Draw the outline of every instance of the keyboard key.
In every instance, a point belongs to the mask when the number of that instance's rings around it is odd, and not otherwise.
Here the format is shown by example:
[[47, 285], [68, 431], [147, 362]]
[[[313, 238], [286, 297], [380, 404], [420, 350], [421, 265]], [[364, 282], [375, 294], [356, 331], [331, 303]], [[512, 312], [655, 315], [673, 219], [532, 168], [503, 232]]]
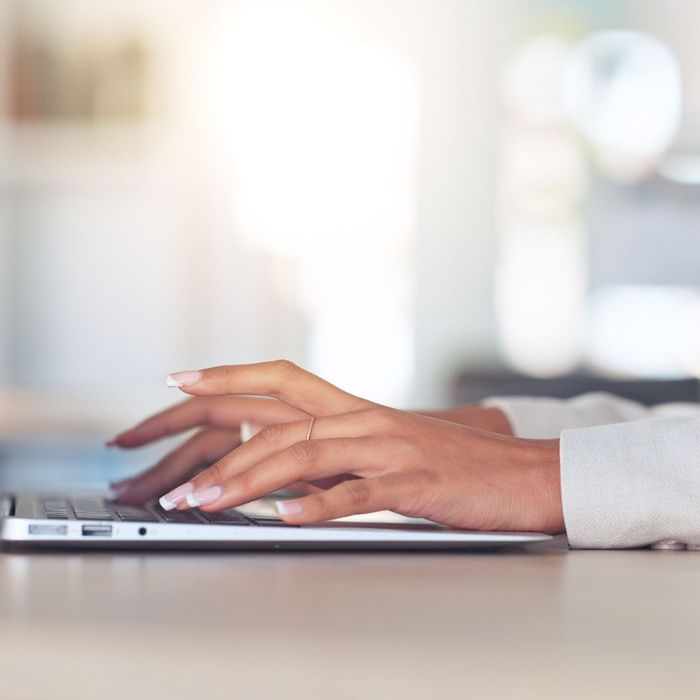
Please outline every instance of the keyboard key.
[[95, 519], [95, 516], [99, 516], [103, 519], [113, 520], [112, 514], [102, 499], [75, 499], [72, 504], [76, 517], [84, 519]]
[[202, 519], [193, 511], [179, 511], [175, 510], [167, 512], [164, 511], [161, 516], [165, 522], [172, 523], [201, 523]]
[[285, 522], [281, 520], [263, 519], [259, 519], [255, 518], [254, 521], [256, 525], [268, 527], [299, 527], [299, 525], [291, 524]]
[[251, 520], [238, 511], [229, 508], [228, 510], [211, 513], [200, 513], [206, 521], [211, 524], [224, 524], [231, 525], [248, 526], [252, 524]]
[[45, 509], [45, 513], [47, 518], [54, 519], [67, 519], [72, 517], [72, 513], [71, 513], [66, 509], [58, 509], [54, 508], [52, 509]]
[[82, 520], [108, 520], [110, 521], [114, 519], [113, 515], [109, 511], [105, 511], [93, 513], [90, 512], [80, 511], [76, 509], [75, 512], [76, 518]]
[[58, 498], [53, 498], [44, 499], [43, 503], [46, 519], [71, 519], [73, 516], [73, 512], [67, 500]]
[[118, 514], [141, 515], [145, 515], [150, 514], [148, 510], [144, 508], [139, 506], [126, 505], [114, 504], [114, 509]]
[[115, 506], [114, 510], [119, 519], [126, 522], [158, 522], [158, 519], [151, 513], [147, 510], [142, 508], [127, 506]]

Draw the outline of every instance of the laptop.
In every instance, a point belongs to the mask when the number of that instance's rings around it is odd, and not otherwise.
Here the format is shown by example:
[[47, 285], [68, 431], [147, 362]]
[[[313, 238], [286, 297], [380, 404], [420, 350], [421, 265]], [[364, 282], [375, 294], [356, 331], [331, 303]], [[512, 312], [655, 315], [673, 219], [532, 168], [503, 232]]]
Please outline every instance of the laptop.
[[310, 526], [289, 525], [276, 517], [272, 502], [264, 499], [244, 506], [215, 513], [205, 513], [196, 509], [185, 511], [164, 511], [156, 501], [140, 506], [122, 505], [94, 493], [64, 493], [44, 494], [16, 492], [0, 494], [0, 543], [7, 547], [119, 549], [144, 549], [311, 550], [316, 549], [451, 550], [501, 547], [550, 540], [551, 536], [539, 533], [467, 531], [449, 528], [425, 520], [406, 518], [387, 512], [340, 519]]

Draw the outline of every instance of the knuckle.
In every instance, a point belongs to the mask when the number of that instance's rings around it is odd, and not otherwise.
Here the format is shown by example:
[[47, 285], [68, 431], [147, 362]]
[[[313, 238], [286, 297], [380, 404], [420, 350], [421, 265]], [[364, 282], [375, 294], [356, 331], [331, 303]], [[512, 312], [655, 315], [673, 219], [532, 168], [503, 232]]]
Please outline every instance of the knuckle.
[[256, 436], [260, 442], [264, 442], [270, 444], [278, 444], [283, 439], [285, 428], [282, 424], [271, 424], [264, 427]]
[[245, 471], [235, 476], [235, 482], [236, 490], [243, 494], [248, 493], [252, 491], [254, 487], [254, 477], [252, 473], [248, 471]]
[[306, 498], [304, 510], [305, 514], [310, 518], [314, 520], [324, 520], [332, 517], [333, 511], [332, 502], [327, 492], [323, 492]]
[[370, 488], [364, 479], [356, 479], [346, 482], [345, 488], [349, 504], [354, 508], [360, 508], [364, 506], [368, 503], [370, 495]]
[[309, 440], [305, 440], [296, 443], [290, 447], [290, 455], [295, 462], [301, 465], [307, 465], [311, 464], [316, 460], [318, 452], [318, 447], [315, 441]]
[[222, 483], [226, 478], [226, 470], [224, 465], [221, 459], [209, 467], [202, 475], [206, 475], [211, 478], [213, 483]]
[[281, 359], [272, 362], [273, 372], [273, 377], [272, 384], [267, 393], [270, 397], [279, 399], [283, 391], [283, 387], [293, 382], [297, 373], [302, 370], [290, 361], [285, 359]]
[[286, 380], [295, 375], [299, 370], [298, 366], [289, 360], [285, 359], [281, 359], [274, 362], [274, 366], [276, 373], [281, 380]]

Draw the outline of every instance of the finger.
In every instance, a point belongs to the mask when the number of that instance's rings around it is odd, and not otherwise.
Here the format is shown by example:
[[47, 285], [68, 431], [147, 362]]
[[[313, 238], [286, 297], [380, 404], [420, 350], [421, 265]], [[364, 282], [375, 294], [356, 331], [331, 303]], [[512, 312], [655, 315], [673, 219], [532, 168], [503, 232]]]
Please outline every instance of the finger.
[[156, 497], [180, 483], [192, 475], [194, 471], [204, 465], [209, 465], [236, 447], [239, 443], [238, 435], [229, 431], [215, 430], [202, 430], [163, 458], [152, 468], [126, 481], [121, 490], [117, 491], [117, 500], [122, 503], [142, 503]]
[[260, 424], [281, 423], [306, 417], [304, 413], [293, 408], [282, 402], [250, 397], [212, 396], [202, 396], [189, 399], [146, 419], [140, 423], [116, 436], [108, 445], [115, 445], [124, 448], [132, 448], [141, 446], [163, 437], [175, 435], [195, 427], [205, 425], [216, 428], [234, 429], [246, 421]]
[[196, 476], [189, 485], [190, 489], [185, 494], [184, 507], [199, 507], [207, 511], [220, 510], [251, 501], [299, 481], [307, 481], [347, 473], [363, 476], [373, 476], [381, 473], [386, 459], [387, 438], [335, 438], [323, 440], [303, 440], [261, 462], [250, 469], [214, 486], [202, 486], [200, 478]]
[[351, 515], [397, 509], [400, 502], [402, 492], [406, 490], [407, 482], [405, 476], [390, 475], [383, 477], [345, 481], [328, 490], [297, 499], [277, 502], [276, 506], [279, 514], [287, 522], [298, 524], [321, 522]]
[[245, 365], [223, 366], [201, 370], [180, 372], [168, 376], [167, 381], [169, 386], [178, 387], [186, 393], [197, 395], [220, 395], [229, 394], [267, 396], [276, 398], [310, 415], [316, 416], [336, 414], [356, 410], [373, 404], [345, 392], [322, 379], [285, 360]]
[[[219, 484], [249, 469], [277, 453], [281, 452], [306, 439], [310, 425], [308, 419], [282, 424], [269, 425], [233, 452], [223, 457], [198, 476], [195, 487], [200, 489]], [[346, 437], [351, 438], [367, 437], [385, 429], [385, 421], [379, 416], [376, 408], [335, 416], [322, 417], [315, 419], [312, 428], [313, 438], [317, 440]]]

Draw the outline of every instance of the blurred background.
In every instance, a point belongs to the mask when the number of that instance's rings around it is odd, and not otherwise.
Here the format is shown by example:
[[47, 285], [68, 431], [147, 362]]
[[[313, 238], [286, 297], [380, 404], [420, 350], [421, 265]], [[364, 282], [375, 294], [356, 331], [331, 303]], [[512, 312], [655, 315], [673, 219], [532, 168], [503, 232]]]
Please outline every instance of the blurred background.
[[[700, 59], [696, 38], [700, 7], [694, 0], [494, 0], [100, 0], [0, 0], [0, 433], [14, 437], [69, 433], [95, 441], [177, 398], [162, 388], [167, 371], [287, 357], [355, 393], [400, 407], [435, 407], [497, 393], [573, 394], [601, 387], [648, 402], [696, 398], [700, 363]], [[101, 457], [119, 471], [122, 457]]]

